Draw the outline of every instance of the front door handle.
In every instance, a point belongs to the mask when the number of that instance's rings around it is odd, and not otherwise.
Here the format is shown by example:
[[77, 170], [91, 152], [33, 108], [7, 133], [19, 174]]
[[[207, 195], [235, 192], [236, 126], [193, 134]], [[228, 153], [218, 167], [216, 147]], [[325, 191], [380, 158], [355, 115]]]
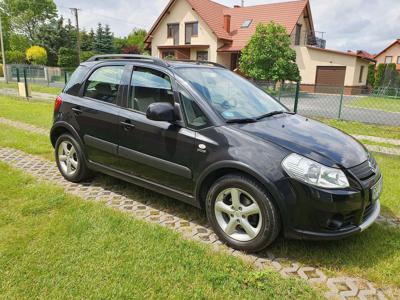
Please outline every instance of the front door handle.
[[125, 131], [131, 130], [131, 129], [135, 128], [135, 125], [130, 122], [132, 121], [128, 120], [124, 120], [126, 121], [122, 121], [121, 124]]
[[83, 112], [81, 108], [79, 107], [73, 107], [72, 110], [76, 116], [77, 115], [78, 115], [82, 113]]

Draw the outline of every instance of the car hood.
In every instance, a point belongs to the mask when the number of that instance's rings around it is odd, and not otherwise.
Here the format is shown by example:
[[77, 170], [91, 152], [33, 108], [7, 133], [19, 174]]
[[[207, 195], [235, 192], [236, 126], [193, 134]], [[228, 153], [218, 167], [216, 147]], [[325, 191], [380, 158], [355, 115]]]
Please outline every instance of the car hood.
[[254, 123], [238, 124], [232, 125], [238, 130], [270, 142], [285, 148], [291, 151], [317, 161], [328, 166], [341, 166], [348, 168], [358, 165], [368, 159], [368, 153], [364, 146], [352, 137], [339, 130], [316, 121], [297, 115], [284, 114], [267, 118]]

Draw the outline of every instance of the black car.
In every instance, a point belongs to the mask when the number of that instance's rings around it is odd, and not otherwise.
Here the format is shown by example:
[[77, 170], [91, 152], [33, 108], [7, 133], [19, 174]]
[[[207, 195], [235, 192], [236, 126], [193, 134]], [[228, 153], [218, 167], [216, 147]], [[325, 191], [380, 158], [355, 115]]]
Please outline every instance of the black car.
[[166, 61], [146, 56], [126, 55], [94, 56], [79, 66], [55, 103], [51, 141], [54, 147], [57, 164], [63, 176], [70, 181], [79, 182], [97, 171], [108, 174], [191, 204], [206, 211], [208, 219], [218, 236], [233, 248], [248, 251], [258, 251], [270, 245], [281, 232], [286, 238], [312, 239], [333, 239], [345, 237], [362, 231], [372, 224], [378, 216], [380, 209], [379, 198], [382, 186], [382, 176], [375, 160], [363, 145], [347, 134], [318, 122], [293, 113], [273, 98], [243, 78], [215, 63], [184, 61]]

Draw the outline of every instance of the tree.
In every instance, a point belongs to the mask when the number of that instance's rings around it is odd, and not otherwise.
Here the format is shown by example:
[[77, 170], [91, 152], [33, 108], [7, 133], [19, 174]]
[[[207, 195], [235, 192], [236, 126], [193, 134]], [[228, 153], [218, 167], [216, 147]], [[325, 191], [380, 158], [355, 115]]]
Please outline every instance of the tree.
[[38, 65], [45, 65], [47, 62], [47, 54], [46, 50], [42, 47], [38, 46], [32, 46], [26, 50], [26, 60], [30, 63]]
[[84, 30], [82, 30], [80, 34], [81, 40], [81, 50], [84, 51], [92, 51], [95, 38], [95, 35], [93, 29], [90, 29], [92, 30], [88, 33]]
[[243, 50], [240, 59], [240, 70], [250, 77], [259, 80], [265, 80], [274, 82], [287, 80], [296, 81], [300, 80], [299, 70], [296, 64], [296, 53], [291, 47], [291, 40], [284, 26], [271, 22], [266, 25], [260, 23], [257, 27], [255, 32], [248, 43]]
[[53, 0], [4, 0], [0, 2], [0, 6], [5, 13], [9, 17], [12, 31], [27, 36], [31, 42], [36, 42], [37, 32], [39, 27], [56, 17], [57, 13], [57, 8]]
[[17, 50], [7, 50], [9, 51], [5, 51], [6, 62], [10, 64], [23, 64], [25, 61], [25, 53], [21, 51]]
[[104, 34], [104, 30], [101, 23], [98, 23], [98, 25], [95, 36], [93, 46], [93, 50], [97, 52], [98, 53], [104, 53], [103, 46]]
[[106, 25], [104, 30], [103, 43], [103, 53], [109, 54], [114, 52], [113, 39], [114, 38], [112, 33], [111, 32], [109, 25]]
[[97, 53], [93, 51], [82, 51], [81, 55], [81, 59], [82, 61], [86, 61], [87, 60], [93, 56], [95, 56]]
[[74, 49], [63, 47], [62, 46], [59, 50], [58, 55], [58, 66], [66, 68], [77, 67], [79, 64], [78, 56], [77, 51], [74, 47]]
[[132, 32], [128, 35], [127, 40], [127, 46], [129, 46], [133, 45], [137, 46], [141, 53], [144, 51], [145, 44], [144, 43], [147, 33], [145, 29], [138, 28], [134, 28]]

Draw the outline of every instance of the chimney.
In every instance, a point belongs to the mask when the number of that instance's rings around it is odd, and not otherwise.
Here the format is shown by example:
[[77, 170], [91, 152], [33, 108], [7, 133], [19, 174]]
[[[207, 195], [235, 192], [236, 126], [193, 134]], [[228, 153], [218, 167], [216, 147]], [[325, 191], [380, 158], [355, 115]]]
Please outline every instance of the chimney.
[[224, 30], [229, 33], [230, 33], [230, 28], [231, 16], [229, 15], [224, 15]]

